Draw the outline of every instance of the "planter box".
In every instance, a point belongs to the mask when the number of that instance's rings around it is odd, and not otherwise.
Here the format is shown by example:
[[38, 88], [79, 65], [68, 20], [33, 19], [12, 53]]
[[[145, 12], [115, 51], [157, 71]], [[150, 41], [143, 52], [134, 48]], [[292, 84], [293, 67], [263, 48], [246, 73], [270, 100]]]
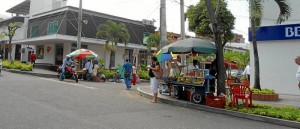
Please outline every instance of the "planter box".
[[255, 93], [251, 94], [254, 96], [252, 96], [253, 100], [268, 101], [277, 101], [279, 99], [279, 95], [277, 94], [253, 94]]
[[222, 97], [214, 96], [213, 94], [211, 95], [206, 96], [206, 106], [214, 107], [219, 108], [225, 108], [226, 103], [225, 98], [226, 97]]

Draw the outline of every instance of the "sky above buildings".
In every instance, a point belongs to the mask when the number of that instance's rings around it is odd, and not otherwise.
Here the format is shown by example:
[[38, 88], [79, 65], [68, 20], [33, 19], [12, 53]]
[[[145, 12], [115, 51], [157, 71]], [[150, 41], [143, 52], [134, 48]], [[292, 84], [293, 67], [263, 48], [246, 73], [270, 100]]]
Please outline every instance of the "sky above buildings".
[[[159, 24], [160, 0], [83, 0], [83, 8], [86, 9], [100, 12], [113, 15], [131, 19], [135, 20], [139, 20], [146, 19], [150, 20], [155, 19], [155, 25], [158, 29]], [[248, 18], [249, 16], [249, 12], [248, 5], [246, 0], [227, 0], [228, 4], [228, 7], [236, 18], [235, 27], [234, 32], [241, 34], [246, 38], [246, 42], [248, 42], [248, 32], [249, 22]], [[180, 7], [179, 0], [166, 0], [167, 7], [167, 31], [170, 32], [180, 33]], [[11, 15], [5, 11], [23, 1], [25, 0], [9, 0], [0, 4], [0, 17], [10, 17]], [[68, 5], [78, 7], [79, 5], [79, 0], [68, 0]], [[198, 0], [185, 0], [185, 6], [193, 5], [197, 4]], [[188, 31], [188, 22], [185, 23], [186, 29], [186, 34], [194, 36], [194, 33]], [[187, 10], [187, 7], [184, 8]]]

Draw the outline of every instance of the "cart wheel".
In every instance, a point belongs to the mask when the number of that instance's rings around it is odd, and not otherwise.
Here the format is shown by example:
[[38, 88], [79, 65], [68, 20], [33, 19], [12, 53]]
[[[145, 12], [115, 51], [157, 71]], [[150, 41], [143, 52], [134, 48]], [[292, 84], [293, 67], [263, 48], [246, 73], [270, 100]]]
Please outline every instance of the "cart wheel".
[[204, 96], [199, 93], [196, 92], [192, 94], [192, 102], [198, 104], [202, 103], [204, 100]]

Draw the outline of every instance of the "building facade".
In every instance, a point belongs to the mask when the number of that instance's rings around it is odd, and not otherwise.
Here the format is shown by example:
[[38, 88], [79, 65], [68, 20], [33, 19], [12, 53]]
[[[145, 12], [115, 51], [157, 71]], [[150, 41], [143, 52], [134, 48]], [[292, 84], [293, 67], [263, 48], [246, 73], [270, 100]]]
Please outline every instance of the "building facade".
[[[68, 54], [77, 49], [77, 44], [78, 8], [69, 6], [66, 6], [66, 0], [27, 0], [8, 10], [8, 12], [14, 13], [21, 12], [25, 16], [30, 18], [24, 18], [24, 25], [23, 29], [20, 33], [20, 35], [26, 35], [22, 38], [18, 39], [14, 37], [13, 48], [16, 48], [16, 45], [22, 45], [20, 49], [20, 60], [24, 62], [28, 62], [28, 55], [31, 51], [35, 51], [37, 58], [36, 63], [40, 63], [56, 65], [60, 65], [67, 54]], [[98, 54], [100, 58], [104, 59], [106, 68], [108, 68], [111, 53], [105, 50], [104, 47], [105, 41], [103, 37], [96, 39], [97, 28], [100, 24], [104, 24], [109, 20], [119, 23], [123, 23], [126, 27], [130, 35], [129, 43], [125, 46], [122, 42], [118, 45], [117, 50], [112, 56], [112, 63], [115, 67], [119, 64], [123, 64], [125, 59], [129, 59], [133, 62], [135, 59], [137, 63], [139, 57], [143, 57], [143, 51], [146, 51], [146, 47], [143, 44], [143, 33], [153, 33], [156, 28], [152, 25], [146, 25], [141, 21], [132, 20], [124, 18], [88, 10], [83, 10], [82, 39], [82, 44], [81, 48], [89, 49]], [[41, 5], [47, 6], [47, 8], [39, 9]], [[28, 4], [31, 7], [27, 8]], [[139, 51], [142, 54], [138, 54]]]
[[[291, 17], [280, 25], [275, 23], [279, 14], [279, 9], [277, 5], [274, 1], [263, 1], [263, 14], [261, 27], [257, 31], [257, 39], [258, 51], [260, 67], [260, 76], [261, 88], [266, 88], [275, 89], [276, 92], [285, 94], [300, 95], [300, 92], [298, 86], [298, 82], [296, 78], [296, 74], [298, 67], [295, 63], [294, 59], [298, 56], [300, 56], [300, 23], [299, 25], [300, 17], [298, 13], [300, 10], [297, 6], [300, 4], [300, 0], [286, 0], [292, 9]], [[251, 69], [251, 75], [254, 75], [254, 64], [253, 51], [251, 51], [251, 59], [250, 63]], [[251, 76], [251, 87], [254, 83], [254, 76]], [[251, 32], [249, 32], [249, 38], [251, 41]], [[251, 45], [251, 50], [253, 50], [252, 47], [252, 42]]]

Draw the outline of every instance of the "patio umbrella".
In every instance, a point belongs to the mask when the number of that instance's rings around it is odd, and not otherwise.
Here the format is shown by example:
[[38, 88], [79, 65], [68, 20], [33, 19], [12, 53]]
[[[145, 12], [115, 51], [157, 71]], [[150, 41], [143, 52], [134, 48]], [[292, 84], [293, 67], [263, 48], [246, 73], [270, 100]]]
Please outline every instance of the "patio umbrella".
[[172, 59], [176, 57], [178, 54], [174, 54], [172, 53], [168, 54], [170, 53], [165, 53], [165, 54], [161, 52], [161, 49], [156, 55], [159, 62], [164, 62]]
[[90, 59], [98, 57], [99, 56], [92, 51], [87, 49], [79, 49], [77, 50], [76, 50], [67, 55], [68, 56], [72, 57], [76, 59]]
[[166, 46], [161, 49], [162, 53], [169, 53], [171, 52], [176, 54], [193, 53], [214, 53], [216, 52], [216, 48], [214, 44], [213, 44], [209, 41], [196, 38], [188, 38], [190, 39], [186, 39], [179, 41], [176, 42]]

